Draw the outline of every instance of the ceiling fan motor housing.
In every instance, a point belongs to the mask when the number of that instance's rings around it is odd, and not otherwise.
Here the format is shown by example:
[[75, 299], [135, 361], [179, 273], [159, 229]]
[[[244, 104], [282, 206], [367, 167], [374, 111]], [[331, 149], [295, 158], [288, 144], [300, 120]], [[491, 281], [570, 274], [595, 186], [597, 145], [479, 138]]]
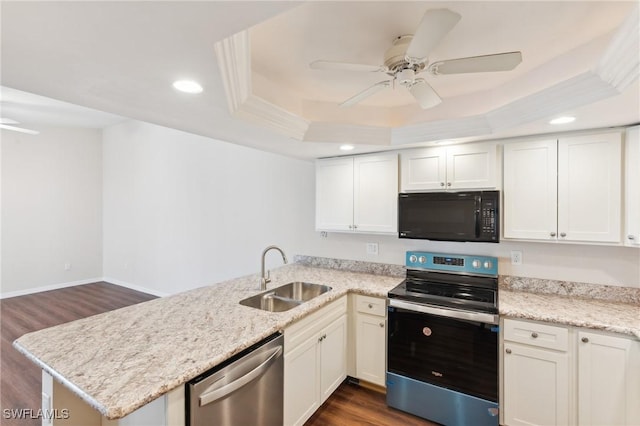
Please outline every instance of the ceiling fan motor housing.
[[385, 52], [384, 59], [384, 64], [389, 70], [394, 72], [400, 69], [406, 68], [408, 64], [405, 57], [408, 46], [413, 39], [413, 35], [404, 35], [396, 38], [393, 42], [392, 46]]

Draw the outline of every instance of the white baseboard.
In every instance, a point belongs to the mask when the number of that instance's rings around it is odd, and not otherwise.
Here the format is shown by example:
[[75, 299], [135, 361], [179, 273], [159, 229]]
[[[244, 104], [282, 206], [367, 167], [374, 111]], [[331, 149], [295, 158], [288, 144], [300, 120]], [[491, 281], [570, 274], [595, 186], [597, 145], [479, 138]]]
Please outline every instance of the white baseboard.
[[69, 282], [50, 285], [21, 290], [9, 292], [0, 292], [0, 299], [2, 299], [25, 295], [59, 289], [98, 282], [105, 280], [101, 277], [97, 277], [93, 278]]
[[15, 291], [9, 292], [0, 292], [0, 299], [15, 297], [42, 292], [60, 289], [68, 287], [76, 286], [94, 283], [103, 281], [109, 283], [160, 297], [168, 296], [171, 294], [135, 285], [119, 280], [106, 277], [98, 277], [87, 279], [64, 283], [50, 285]]
[[141, 292], [154, 295], [160, 297], [165, 297], [171, 295], [171, 293], [162, 292], [160, 291], [144, 287], [132, 284], [115, 278], [103, 277], [101, 280], [112, 284], [124, 287]]

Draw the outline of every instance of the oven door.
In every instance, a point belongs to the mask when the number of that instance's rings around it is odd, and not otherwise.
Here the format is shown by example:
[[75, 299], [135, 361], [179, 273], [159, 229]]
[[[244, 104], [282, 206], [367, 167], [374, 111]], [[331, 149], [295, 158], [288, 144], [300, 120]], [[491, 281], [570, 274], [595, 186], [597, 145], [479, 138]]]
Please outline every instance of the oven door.
[[[494, 402], [498, 401], [498, 327], [493, 315], [456, 311], [419, 305], [392, 299], [388, 308], [388, 368], [389, 372]], [[442, 315], [416, 311], [417, 309], [436, 312]], [[463, 319], [446, 316], [450, 313]]]

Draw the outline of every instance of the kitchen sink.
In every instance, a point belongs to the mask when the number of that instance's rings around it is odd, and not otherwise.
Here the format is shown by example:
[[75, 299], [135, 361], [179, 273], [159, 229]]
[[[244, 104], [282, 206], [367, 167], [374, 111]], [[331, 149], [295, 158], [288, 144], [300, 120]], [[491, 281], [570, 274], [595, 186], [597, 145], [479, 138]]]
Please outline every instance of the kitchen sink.
[[299, 305], [331, 290], [331, 287], [324, 285], [302, 282], [292, 282], [242, 300], [238, 303], [242, 305], [272, 312], [281, 312], [289, 310]]

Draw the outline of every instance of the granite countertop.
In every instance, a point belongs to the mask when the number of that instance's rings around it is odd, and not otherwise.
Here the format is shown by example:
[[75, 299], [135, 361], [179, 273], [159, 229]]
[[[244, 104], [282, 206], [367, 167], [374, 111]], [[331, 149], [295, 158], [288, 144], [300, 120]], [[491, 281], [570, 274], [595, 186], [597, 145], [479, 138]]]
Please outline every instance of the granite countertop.
[[499, 298], [499, 310], [501, 316], [542, 321], [564, 325], [568, 325], [618, 333], [634, 336], [640, 340], [640, 306], [636, 304], [602, 300], [571, 297], [554, 294], [544, 294], [500, 289]]
[[[312, 312], [350, 292], [381, 297], [403, 280], [404, 268], [400, 266], [331, 259], [299, 257], [295, 263], [271, 270], [270, 289], [294, 281], [304, 281], [332, 286], [332, 290], [289, 311], [273, 313], [239, 305], [239, 301], [260, 292], [258, 274], [243, 277], [135, 305], [24, 335], [13, 343], [17, 349], [109, 419], [121, 418], [224, 361], [239, 352]], [[640, 338], [640, 306], [637, 302], [627, 303], [535, 293], [501, 288], [499, 299], [500, 315], [617, 332]]]
[[386, 297], [388, 291], [401, 282], [404, 278], [290, 264], [270, 271], [272, 281], [267, 288], [273, 288], [294, 281], [304, 281], [332, 286], [332, 290], [289, 311], [274, 313], [240, 305], [239, 301], [260, 292], [258, 274], [252, 275], [119, 309], [24, 335], [14, 342], [14, 347], [110, 420], [121, 418], [213, 367], [266, 337], [349, 292], [373, 296]]

